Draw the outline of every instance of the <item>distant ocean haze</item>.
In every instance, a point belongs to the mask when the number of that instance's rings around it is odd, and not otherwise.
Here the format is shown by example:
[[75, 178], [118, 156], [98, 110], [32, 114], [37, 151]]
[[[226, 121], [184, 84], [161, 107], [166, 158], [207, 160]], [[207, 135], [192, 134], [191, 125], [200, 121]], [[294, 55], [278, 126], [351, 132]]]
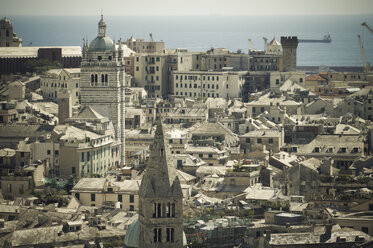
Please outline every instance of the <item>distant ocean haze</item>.
[[[148, 40], [151, 32], [155, 41], [164, 40], [167, 49], [186, 48], [190, 51], [205, 51], [213, 47], [223, 47], [228, 49], [232, 52], [241, 51], [247, 54], [249, 47], [248, 38], [251, 38], [255, 49], [260, 50], [264, 48], [263, 36], [270, 41], [275, 37], [279, 42], [281, 36], [297, 36], [301, 39], [322, 39], [324, 35], [331, 34], [332, 43], [299, 43], [297, 54], [297, 64], [303, 66], [317, 66], [321, 65], [336, 66], [361, 66], [362, 62], [357, 35], [360, 34], [363, 42], [366, 59], [373, 64], [373, 34], [360, 24], [365, 21], [373, 27], [373, 15], [363, 16], [226, 16], [222, 15], [200, 16], [103, 16], [107, 24], [108, 35], [113, 39], [117, 40], [121, 38], [125, 40], [132, 36]], [[7, 16], [12, 21], [14, 30], [23, 40], [23, 46], [82, 46], [82, 39], [87, 38], [89, 42], [97, 36], [97, 26], [100, 16]]]

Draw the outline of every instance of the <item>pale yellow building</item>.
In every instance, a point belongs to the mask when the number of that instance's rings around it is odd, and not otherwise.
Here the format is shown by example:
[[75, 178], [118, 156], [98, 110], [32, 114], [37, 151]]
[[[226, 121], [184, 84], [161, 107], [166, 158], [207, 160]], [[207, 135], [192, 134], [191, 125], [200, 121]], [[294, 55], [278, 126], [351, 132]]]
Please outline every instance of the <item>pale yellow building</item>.
[[141, 181], [139, 180], [130, 180], [118, 181], [114, 179], [110, 178], [82, 178], [73, 188], [71, 191], [74, 196], [78, 199], [83, 206], [92, 206], [99, 207], [106, 206], [111, 207], [120, 208], [126, 211], [137, 211], [138, 209], [139, 200], [138, 193]]
[[[60, 158], [58, 171], [60, 176], [64, 178], [74, 175], [79, 178], [85, 176], [96, 175], [105, 176], [111, 165], [112, 158], [115, 154], [112, 154], [112, 146], [115, 142], [111, 134], [98, 134], [71, 126], [61, 126], [63, 125], [55, 127], [54, 132], [62, 134], [59, 140]], [[118, 149], [116, 149], [116, 150], [118, 154]]]

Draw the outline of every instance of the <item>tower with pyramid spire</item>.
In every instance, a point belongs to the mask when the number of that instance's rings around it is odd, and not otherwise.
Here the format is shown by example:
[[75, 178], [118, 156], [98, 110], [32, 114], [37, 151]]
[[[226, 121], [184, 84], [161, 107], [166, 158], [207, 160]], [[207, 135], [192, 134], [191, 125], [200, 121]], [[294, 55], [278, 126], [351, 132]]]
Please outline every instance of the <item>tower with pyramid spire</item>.
[[142, 180], [139, 192], [139, 224], [140, 229], [139, 238], [139, 248], [162, 247], [183, 247], [183, 203], [182, 205], [183, 196], [180, 184], [168, 145], [165, 140], [163, 126], [160, 120], [157, 125], [154, 141], [150, 148], [151, 152], [148, 164]]

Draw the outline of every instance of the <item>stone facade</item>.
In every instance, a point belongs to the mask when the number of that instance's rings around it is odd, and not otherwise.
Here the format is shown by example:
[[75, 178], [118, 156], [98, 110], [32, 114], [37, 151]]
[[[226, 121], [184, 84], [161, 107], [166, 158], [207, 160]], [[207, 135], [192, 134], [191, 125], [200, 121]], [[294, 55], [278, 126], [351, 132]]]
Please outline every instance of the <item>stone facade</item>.
[[18, 37], [17, 36], [14, 32], [13, 34], [13, 28], [12, 24], [8, 18], [6, 17], [4, 17], [4, 18], [0, 20], [0, 47], [21, 47], [22, 45], [22, 39]]
[[140, 226], [139, 243], [139, 248], [152, 247], [183, 247], [183, 197], [179, 179], [172, 159], [171, 154], [164, 137], [163, 128], [161, 123], [159, 123], [156, 130], [154, 142], [151, 146], [151, 153], [146, 171], [143, 177], [139, 193], [139, 222]]
[[298, 42], [298, 40], [296, 36], [292, 37], [281, 37], [281, 43], [283, 50], [283, 71], [287, 72], [292, 71], [296, 71], [296, 57]]
[[112, 120], [115, 130], [115, 138], [120, 141], [122, 145], [121, 150], [121, 163], [124, 163], [125, 154], [124, 149], [125, 140], [124, 136], [125, 120], [125, 69], [122, 46], [120, 45], [117, 46], [110, 38], [106, 36], [106, 24], [102, 16], [98, 26], [99, 28], [98, 37], [92, 41], [88, 47], [87, 42], [83, 48], [83, 56], [81, 66], [81, 104], [90, 106], [100, 114]]

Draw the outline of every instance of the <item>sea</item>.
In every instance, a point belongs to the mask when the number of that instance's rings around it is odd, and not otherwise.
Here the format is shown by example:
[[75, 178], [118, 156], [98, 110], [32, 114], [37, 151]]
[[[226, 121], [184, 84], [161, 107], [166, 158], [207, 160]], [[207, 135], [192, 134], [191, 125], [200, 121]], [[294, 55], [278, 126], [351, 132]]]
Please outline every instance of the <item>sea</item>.
[[[239, 50], [248, 54], [249, 46], [248, 38], [252, 39], [254, 49], [263, 51], [264, 45], [263, 36], [269, 41], [275, 38], [279, 41], [281, 36], [296, 36], [300, 39], [321, 39], [328, 34], [332, 37], [332, 43], [299, 43], [297, 53], [297, 66], [362, 66], [362, 58], [357, 35], [360, 34], [363, 43], [366, 60], [373, 64], [373, 33], [360, 24], [365, 21], [373, 27], [373, 15], [351, 15], [347, 16], [335, 15], [278, 16], [268, 15], [227, 16], [223, 15], [189, 16], [137, 16], [131, 15], [115, 16], [105, 15], [104, 18], [107, 24], [107, 34], [114, 40], [125, 40], [132, 36], [149, 40], [151, 33], [155, 41], [163, 40], [167, 49], [186, 48], [190, 51], [205, 51], [211, 48], [226, 48], [233, 53]], [[81, 46], [84, 38], [91, 40], [97, 36], [97, 25], [101, 16], [49, 16], [7, 16], [13, 24], [14, 30], [23, 40], [23, 46]]]

